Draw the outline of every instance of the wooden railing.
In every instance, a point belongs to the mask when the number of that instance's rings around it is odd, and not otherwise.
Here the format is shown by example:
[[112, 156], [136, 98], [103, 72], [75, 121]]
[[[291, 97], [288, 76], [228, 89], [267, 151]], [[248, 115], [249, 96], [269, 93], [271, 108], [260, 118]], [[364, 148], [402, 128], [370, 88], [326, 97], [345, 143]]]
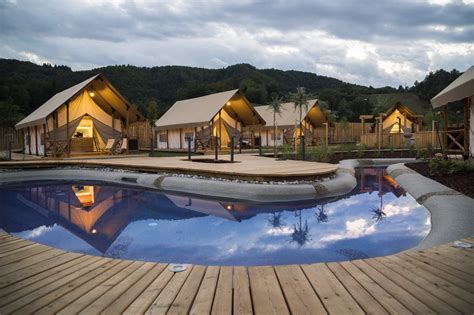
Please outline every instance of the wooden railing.
[[[381, 138], [381, 148], [394, 148], [396, 149], [408, 147], [411, 144], [413, 144], [415, 148], [425, 148], [429, 146], [435, 148], [439, 148], [439, 142], [436, 133], [431, 131], [421, 131], [423, 132], [413, 133], [410, 141], [410, 138], [406, 139], [403, 133], [383, 134]], [[379, 134], [375, 133], [366, 133], [368, 134], [361, 135], [361, 139], [360, 143], [369, 147], [370, 148], [379, 148]]]

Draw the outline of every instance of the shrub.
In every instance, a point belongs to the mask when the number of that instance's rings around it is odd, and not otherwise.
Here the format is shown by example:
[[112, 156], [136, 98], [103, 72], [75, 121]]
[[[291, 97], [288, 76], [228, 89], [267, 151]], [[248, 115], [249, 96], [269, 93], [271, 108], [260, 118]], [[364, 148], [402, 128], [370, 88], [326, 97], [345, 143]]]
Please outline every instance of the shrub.
[[468, 162], [460, 161], [453, 161], [441, 159], [431, 159], [428, 164], [430, 175], [451, 175], [458, 174], [462, 173], [469, 174], [474, 172], [474, 165]]
[[329, 162], [332, 156], [332, 151], [328, 146], [324, 145], [320, 145], [316, 146], [307, 148], [306, 156], [308, 160], [320, 162]]
[[287, 144], [283, 144], [277, 148], [277, 150], [279, 154], [282, 159], [290, 159], [294, 156], [293, 147]]

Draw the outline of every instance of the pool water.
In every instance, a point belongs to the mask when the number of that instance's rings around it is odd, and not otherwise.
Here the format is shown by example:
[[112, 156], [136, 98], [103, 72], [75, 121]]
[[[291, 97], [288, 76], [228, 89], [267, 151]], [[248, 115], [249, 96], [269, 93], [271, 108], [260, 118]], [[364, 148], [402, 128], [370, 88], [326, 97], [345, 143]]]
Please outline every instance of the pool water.
[[65, 250], [100, 256], [161, 262], [189, 263], [213, 265], [258, 265], [327, 262], [348, 260], [388, 255], [414, 247], [430, 232], [430, 214], [395, 183], [383, 168], [362, 168], [357, 171], [358, 185], [351, 193], [343, 197], [329, 199], [286, 203], [259, 203], [213, 199], [152, 191], [92, 182], [34, 182], [11, 186], [0, 187], [0, 227], [16, 236]]

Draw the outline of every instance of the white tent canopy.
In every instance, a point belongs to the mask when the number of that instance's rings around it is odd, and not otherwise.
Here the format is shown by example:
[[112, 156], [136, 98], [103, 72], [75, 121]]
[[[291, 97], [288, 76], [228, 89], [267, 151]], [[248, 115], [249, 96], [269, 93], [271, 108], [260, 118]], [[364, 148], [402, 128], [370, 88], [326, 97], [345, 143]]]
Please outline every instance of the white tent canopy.
[[474, 95], [474, 66], [472, 66], [467, 70], [459, 77], [434, 97], [430, 100], [433, 108], [437, 108], [452, 102], [458, 101], [463, 99], [468, 98]]

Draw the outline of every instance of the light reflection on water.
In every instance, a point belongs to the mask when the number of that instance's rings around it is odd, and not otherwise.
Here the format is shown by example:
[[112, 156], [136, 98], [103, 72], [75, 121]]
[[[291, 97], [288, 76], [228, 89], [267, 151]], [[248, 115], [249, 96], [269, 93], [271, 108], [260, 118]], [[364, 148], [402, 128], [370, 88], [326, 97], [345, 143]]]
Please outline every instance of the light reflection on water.
[[381, 256], [395, 253], [415, 246], [428, 234], [430, 227], [429, 212], [403, 191], [381, 168], [364, 168], [357, 171], [358, 186], [349, 196], [321, 201], [310, 201], [282, 204], [216, 200], [126, 188], [127, 187], [88, 183], [37, 183], [0, 189], [0, 198], [2, 205], [0, 212], [0, 227], [20, 237], [66, 250], [110, 257], [151, 261], [227, 265], [256, 265], [325, 262]]

